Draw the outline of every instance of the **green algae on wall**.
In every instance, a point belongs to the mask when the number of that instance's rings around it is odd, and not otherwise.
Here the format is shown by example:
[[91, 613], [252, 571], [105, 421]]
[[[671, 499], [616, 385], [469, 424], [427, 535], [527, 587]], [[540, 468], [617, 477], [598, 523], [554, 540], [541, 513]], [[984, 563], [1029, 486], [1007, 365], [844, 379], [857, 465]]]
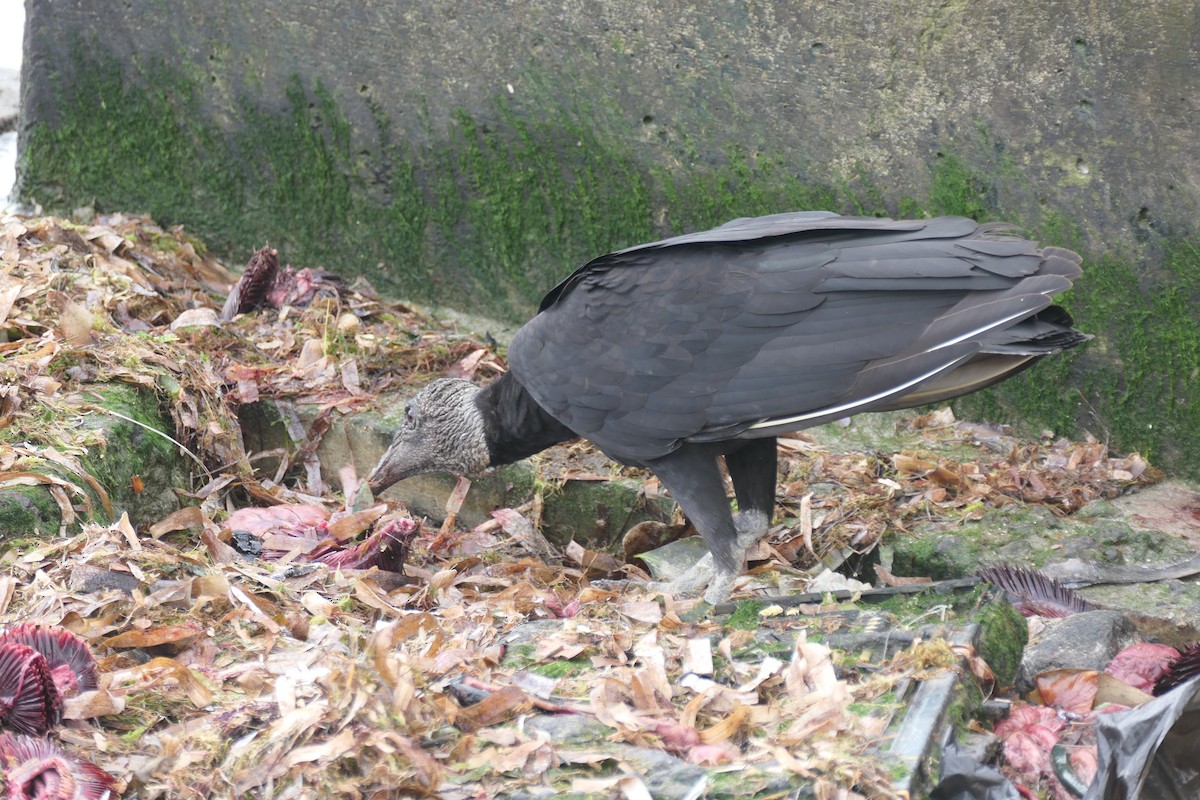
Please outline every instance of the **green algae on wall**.
[[1200, 474], [1192, 445], [1200, 436], [1200, 321], [1195, 310], [1200, 307], [1200, 252], [1194, 242], [1177, 241], [1170, 244], [1161, 271], [1150, 286], [1134, 270], [1132, 261], [1113, 254], [1092, 261], [1087, 281], [1081, 281], [1074, 292], [1080, 323], [1099, 336], [1106, 358], [1092, 362], [1089, 373], [1081, 377], [1084, 392], [1097, 411], [1099, 426], [1096, 435], [1144, 452], [1155, 462], [1186, 465], [1185, 471], [1192, 476]]
[[[664, 219], [673, 234], [715, 227], [737, 217], [750, 217], [790, 210], [807, 210], [840, 209], [854, 198], [850, 192], [810, 185], [788, 170], [787, 165], [780, 159], [760, 154], [752, 155], [739, 145], [728, 148], [724, 168], [696, 170], [683, 174], [675, 174], [659, 168], [654, 175], [663, 195]], [[882, 211], [883, 206], [880, 202], [869, 213]], [[856, 214], [862, 212], [854, 202]]]
[[127, 210], [151, 213], [165, 221], [185, 222], [220, 248], [230, 246], [243, 226], [238, 223], [243, 207], [240, 173], [217, 132], [188, 121], [196, 119], [196, 86], [178, 71], [169, 80], [153, 81], [135, 91], [126, 91], [122, 70], [115, 61], [80, 61], [71, 73], [70, 89], [64, 87], [57, 125], [39, 124], [22, 139], [21, 195], [37, 200], [49, 209], [62, 211], [93, 204], [98, 210]]
[[355, 149], [355, 134], [331, 94], [320, 84], [308, 88], [296, 77], [287, 89], [285, 113], [268, 113], [259, 98], [241, 98], [238, 129], [226, 136], [198, 122], [199, 85], [182, 70], [162, 64], [143, 66], [142, 80], [153, 89], [130, 91], [116, 63], [79, 63], [55, 128], [44, 122], [32, 128], [23, 142], [21, 192], [52, 209], [67, 210], [83, 205], [148, 213], [164, 224], [184, 223], [235, 264], [265, 242], [281, 247], [287, 260], [364, 275], [390, 293], [434, 303], [456, 304], [511, 318], [527, 316], [542, 294], [579, 263], [603, 252], [654, 238], [648, 178], [628, 154], [607, 144], [578, 114], [565, 112], [538, 122], [522, 118], [498, 100], [495, 122], [483, 123], [461, 112], [434, 145], [418, 150], [392, 139], [389, 121], [379, 112], [367, 137], [379, 143], [373, 152]]
[[394, 141], [389, 118], [372, 106], [373, 131], [354, 131], [337, 100], [321, 83], [308, 87], [296, 76], [288, 86], [282, 112], [268, 112], [272, 98], [241, 96], [236, 111], [238, 126], [226, 135], [200, 123], [201, 85], [184, 70], [160, 63], [142, 65], [139, 80], [153, 89], [132, 91], [116, 62], [78, 62], [55, 128], [42, 121], [30, 131], [23, 146], [21, 192], [51, 208], [65, 211], [82, 205], [149, 213], [164, 224], [184, 223], [235, 264], [265, 242], [281, 247], [287, 259], [361, 274], [389, 293], [521, 319], [534, 311], [542, 295], [577, 265], [605, 252], [653, 239], [663, 233], [714, 226], [734, 217], [797, 209], [828, 208], [871, 215], [888, 211], [864, 175], [832, 187], [808, 185], [784, 159], [730, 147], [725, 164], [651, 169], [642, 166], [618, 134], [607, 133], [613, 113], [597, 101], [592, 107], [562, 108], [534, 102], [534, 113], [523, 113], [499, 95], [487, 120], [459, 111], [445, 130], [428, 130], [425, 147]]
[[1200, 438], [1200, 281], [1200, 244], [1187, 238], [1163, 241], [1164, 258], [1158, 272], [1147, 279], [1133, 254], [1119, 251], [1088, 255], [1071, 223], [1055, 215], [1048, 215], [1039, 228], [1041, 241], [1075, 248], [1084, 255], [1084, 271], [1071, 291], [1056, 299], [1072, 313], [1076, 327], [1096, 337], [1085, 346], [1043, 361], [1035, 369], [1010, 379], [997, 388], [955, 402], [966, 417], [1022, 421], [1030, 431], [1040, 424], [1059, 435], [1079, 435], [1082, 428], [1120, 452], [1139, 451], [1158, 466], [1191, 478], [1200, 477], [1200, 462], [1190, 444]]

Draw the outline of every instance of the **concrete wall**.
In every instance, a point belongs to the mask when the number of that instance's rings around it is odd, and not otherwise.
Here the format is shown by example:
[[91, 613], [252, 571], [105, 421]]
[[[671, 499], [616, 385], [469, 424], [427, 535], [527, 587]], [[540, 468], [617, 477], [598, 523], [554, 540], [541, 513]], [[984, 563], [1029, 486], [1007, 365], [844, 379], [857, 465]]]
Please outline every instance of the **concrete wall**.
[[1056, 372], [1036, 371], [982, 410], [995, 414], [1007, 403], [1061, 428], [1074, 418], [1120, 444], [1191, 462], [1175, 443], [1200, 432], [1198, 297], [1194, 234], [1200, 195], [1200, 138], [1192, 132], [1200, 95], [1200, 10], [1194, 2], [1103, 0], [946, 0], [757, 2], [533, 1], [523, 2], [282, 2], [28, 0], [19, 190], [27, 198], [65, 209], [83, 205], [149, 212], [165, 223], [183, 222], [236, 261], [269, 240], [290, 260], [364, 273], [382, 289], [514, 318], [527, 313], [543, 290], [580, 261], [609, 249], [740, 215], [809, 207], [897, 215], [950, 212], [1011, 219], [1049, 241], [1085, 250], [1090, 263], [1072, 304], [1083, 326], [1101, 335], [1090, 352]]
[[497, 117], [499, 101], [522, 117], [550, 117], [569, 107], [584, 126], [602, 114], [602, 127], [642, 162], [681, 171], [723, 162], [731, 145], [780, 160], [807, 180], [830, 183], [865, 174], [891, 203], [927, 191], [930, 160], [947, 150], [1012, 178], [996, 187], [996, 206], [1022, 216], [1035, 216], [1039, 206], [1066, 210], [1100, 241], [1130, 240], [1145, 228], [1192, 220], [1200, 193], [1200, 140], [1191, 129], [1200, 107], [1200, 10], [1195, 2], [1060, 1], [908, 2], [498, 2], [162, 2], [135, 0], [117, 7], [95, 0], [28, 0], [26, 126], [61, 119], [62, 86], [54, 80], [71, 69], [80, 47], [117, 57], [137, 74], [161, 57], [200, 82], [202, 112], [225, 130], [238, 127], [244, 97], [272, 111], [286, 110], [285, 90], [297, 74], [308, 87], [323, 83], [353, 127], [355, 147], [375, 147], [375, 110], [383, 110], [397, 139], [422, 147], [440, 140], [460, 109], [481, 120]]

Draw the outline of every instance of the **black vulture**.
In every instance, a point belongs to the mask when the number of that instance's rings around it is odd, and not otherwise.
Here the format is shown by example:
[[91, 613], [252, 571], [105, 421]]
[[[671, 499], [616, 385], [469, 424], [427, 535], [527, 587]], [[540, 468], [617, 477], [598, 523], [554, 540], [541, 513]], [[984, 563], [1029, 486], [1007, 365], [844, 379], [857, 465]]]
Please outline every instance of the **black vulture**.
[[[907, 408], [952, 398], [992, 385], [1047, 356], [1091, 338], [1072, 328], [1070, 315], [1050, 302], [1081, 273], [1079, 256], [1065, 249], [1039, 246], [1013, 234], [1009, 226], [954, 217], [901, 221], [800, 212], [734, 220], [714, 229], [629, 248], [593, 259], [546, 294], [538, 313], [517, 333], [508, 352], [510, 371], [484, 388], [459, 379], [437, 379], [413, 398], [389, 448], [368, 480], [376, 493], [413, 474], [435, 471], [469, 474], [522, 459], [558, 443], [584, 436], [615, 461], [647, 468], [657, 476], [704, 538], [713, 564], [707, 575], [676, 587], [695, 592], [708, 582], [704, 600], [713, 605], [726, 599], [742, 566], [746, 547], [766, 533], [773, 513], [776, 483], [776, 435], [863, 412]], [[718, 463], [723, 456], [740, 510], [732, 514]]]

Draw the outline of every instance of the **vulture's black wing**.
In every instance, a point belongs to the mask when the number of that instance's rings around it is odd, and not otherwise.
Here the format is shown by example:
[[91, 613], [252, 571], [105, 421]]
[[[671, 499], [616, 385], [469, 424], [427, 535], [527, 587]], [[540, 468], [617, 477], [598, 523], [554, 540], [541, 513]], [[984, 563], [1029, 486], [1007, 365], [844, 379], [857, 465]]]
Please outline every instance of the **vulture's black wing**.
[[598, 258], [576, 271], [545, 298], [541, 312], [518, 333], [508, 353], [512, 370], [534, 399], [551, 414], [619, 460], [642, 462], [668, 454], [684, 443], [770, 435], [862, 411], [910, 405], [965, 393], [1016, 370], [989, 371], [966, 389], [946, 377], [957, 369], [973, 369], [988, 358], [1016, 359], [1015, 365], [1054, 350], [1066, 334], [1057, 309], [1048, 309], [1051, 296], [1068, 288], [1079, 271], [1079, 257], [1060, 249], [1039, 250], [1035, 244], [965, 218], [904, 221], [847, 218], [816, 211], [735, 221], [713, 230], [636, 247]]

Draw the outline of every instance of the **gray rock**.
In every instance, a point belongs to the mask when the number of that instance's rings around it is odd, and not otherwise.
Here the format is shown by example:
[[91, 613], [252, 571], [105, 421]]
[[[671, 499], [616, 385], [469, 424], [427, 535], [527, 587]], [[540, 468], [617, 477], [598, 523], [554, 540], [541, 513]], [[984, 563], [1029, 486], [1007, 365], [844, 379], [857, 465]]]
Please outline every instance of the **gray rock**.
[[579, 746], [605, 742], [613, 732], [611, 728], [592, 717], [576, 714], [547, 714], [530, 718], [525, 725], [525, 731], [531, 733], [543, 733], [556, 745], [572, 745]]
[[691, 536], [671, 542], [653, 550], [639, 554], [638, 558], [645, 563], [652, 577], [659, 581], [672, 581], [693, 570], [708, 551], [701, 537]]
[[564, 619], [536, 619], [520, 624], [507, 633], [501, 641], [506, 646], [517, 646], [535, 643], [545, 636], [555, 634], [562, 630], [566, 623]]
[[704, 796], [703, 791], [699, 791], [709, 780], [704, 768], [689, 764], [663, 751], [626, 745], [618, 745], [614, 750], [614, 756], [628, 764], [643, 780], [652, 797], [662, 800], [673, 800]]
[[1036, 638], [1027, 645], [1016, 677], [1016, 688], [1023, 693], [1034, 689], [1033, 679], [1040, 673], [1055, 669], [1066, 668], [1103, 670], [1114, 655], [1139, 639], [1136, 627], [1124, 614], [1116, 611], [1104, 610], [1084, 613], [1047, 622]]
[[115, 589], [125, 594], [129, 595], [141, 585], [140, 581], [128, 572], [120, 572], [85, 564], [78, 564], [71, 570], [69, 581], [69, 587], [73, 591], [85, 594]]
[[[558, 714], [554, 715], [542, 715], [532, 718], [525, 723], [526, 732], [543, 732], [555, 745], [568, 748], [572, 746], [593, 750], [599, 745], [603, 745], [603, 751], [613, 759], [626, 765], [643, 780], [652, 797], [658, 800], [679, 800], [686, 798], [703, 796], [702, 788], [708, 781], [707, 772], [702, 768], [691, 764], [660, 750], [607, 741], [613, 730], [592, 718], [580, 715]], [[515, 793], [507, 796], [515, 799], [524, 795]]]

